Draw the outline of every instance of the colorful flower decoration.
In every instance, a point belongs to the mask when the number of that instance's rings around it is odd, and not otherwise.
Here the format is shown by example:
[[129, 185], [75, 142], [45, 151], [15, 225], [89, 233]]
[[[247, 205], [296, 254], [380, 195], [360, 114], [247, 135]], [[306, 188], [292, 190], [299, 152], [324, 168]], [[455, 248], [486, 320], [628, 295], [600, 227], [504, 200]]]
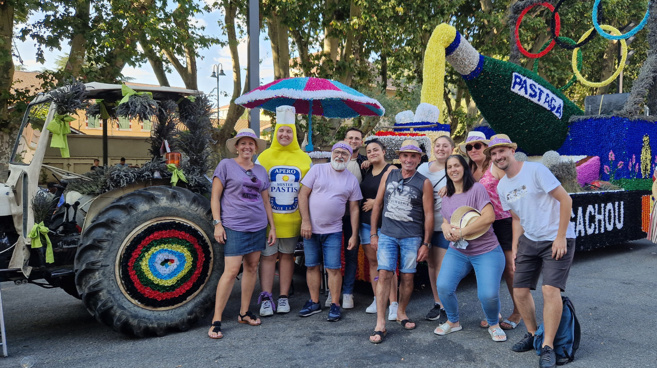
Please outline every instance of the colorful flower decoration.
[[121, 277], [122, 286], [128, 296], [138, 304], [150, 308], [172, 308], [184, 303], [201, 290], [210, 274], [213, 257], [219, 255], [213, 255], [210, 240], [195, 227], [183, 222], [173, 220], [158, 222], [144, 228], [137, 235], [130, 239], [119, 260], [120, 273], [129, 277]]

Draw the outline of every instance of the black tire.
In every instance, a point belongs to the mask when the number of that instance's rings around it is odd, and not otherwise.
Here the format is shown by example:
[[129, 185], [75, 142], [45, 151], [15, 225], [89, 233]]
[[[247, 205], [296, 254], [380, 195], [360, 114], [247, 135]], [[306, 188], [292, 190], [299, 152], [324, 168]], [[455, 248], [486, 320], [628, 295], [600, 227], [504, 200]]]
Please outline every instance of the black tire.
[[161, 336], [170, 331], [186, 331], [213, 306], [216, 285], [223, 271], [223, 249], [213, 238], [212, 218], [209, 200], [186, 189], [174, 187], [155, 186], [139, 190], [120, 197], [100, 213], [83, 233], [75, 259], [76, 285], [89, 312], [99, 320], [120, 332], [140, 337], [155, 335]]
[[77, 289], [75, 282], [75, 276], [71, 275], [61, 277], [55, 278], [45, 277], [45, 279], [50, 285], [61, 288], [63, 290], [68, 294], [78, 299], [82, 299]]

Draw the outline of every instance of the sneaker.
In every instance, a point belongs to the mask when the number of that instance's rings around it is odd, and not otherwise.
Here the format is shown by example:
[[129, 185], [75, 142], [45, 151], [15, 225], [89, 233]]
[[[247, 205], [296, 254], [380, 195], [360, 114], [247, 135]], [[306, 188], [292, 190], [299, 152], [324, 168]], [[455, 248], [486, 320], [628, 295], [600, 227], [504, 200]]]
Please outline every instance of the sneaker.
[[397, 320], [398, 302], [391, 302], [389, 308], [388, 320], [391, 321], [395, 321]]
[[366, 313], [371, 314], [376, 314], [377, 312], [376, 297], [374, 297], [373, 301], [366, 309]]
[[273, 316], [275, 309], [275, 307], [273, 304], [272, 294], [264, 291], [260, 293], [257, 301], [261, 306], [259, 313], [261, 317]]
[[342, 308], [345, 309], [353, 309], [354, 307], [353, 294], [343, 294], [342, 297]]
[[268, 300], [264, 300], [261, 304], [259, 315], [262, 317], [266, 317], [271, 316], [274, 314], [272, 306], [272, 303]]
[[534, 337], [531, 333], [527, 332], [521, 340], [513, 345], [512, 347], [512, 351], [517, 352], [524, 352], [529, 351], [534, 349]]
[[329, 311], [327, 320], [331, 322], [335, 322], [341, 319], [341, 311], [340, 306], [337, 305], [333, 303], [330, 306], [330, 311]]
[[539, 367], [542, 368], [551, 368], [556, 367], [556, 357], [555, 353], [551, 347], [546, 345], [546, 346], [542, 347], [540, 354], [539, 361]]
[[290, 312], [290, 308], [289, 304], [288, 297], [284, 295], [280, 295], [278, 299], [277, 309], [277, 313], [281, 314], [285, 314]]
[[324, 305], [326, 307], [330, 307], [332, 303], [332, 297], [330, 291], [329, 292], [327, 298]]
[[429, 311], [425, 317], [426, 320], [429, 320], [434, 321], [439, 319], [441, 315], [441, 305], [437, 303], [434, 303], [434, 305], [430, 311]]
[[314, 314], [320, 313], [322, 309], [320, 303], [316, 303], [311, 300], [308, 300], [300, 311], [299, 314], [301, 317], [305, 317], [310, 316]]

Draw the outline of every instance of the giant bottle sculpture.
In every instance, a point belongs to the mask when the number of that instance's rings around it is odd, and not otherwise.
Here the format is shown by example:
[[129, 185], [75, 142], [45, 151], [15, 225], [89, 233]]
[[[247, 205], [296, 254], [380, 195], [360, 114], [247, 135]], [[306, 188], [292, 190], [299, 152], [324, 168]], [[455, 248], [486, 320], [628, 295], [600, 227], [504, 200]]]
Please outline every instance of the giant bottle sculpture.
[[481, 55], [455, 28], [447, 24], [441, 24], [434, 31], [425, 52], [425, 64], [423, 75], [422, 101], [436, 105], [442, 100], [443, 83], [445, 70], [445, 59], [463, 77], [472, 97], [481, 113], [496, 132], [507, 134], [524, 150], [531, 154], [541, 154], [549, 150], [556, 150], [561, 147], [568, 133], [568, 123], [571, 115], [582, 115], [583, 111], [557, 89], [537, 74], [518, 65]]

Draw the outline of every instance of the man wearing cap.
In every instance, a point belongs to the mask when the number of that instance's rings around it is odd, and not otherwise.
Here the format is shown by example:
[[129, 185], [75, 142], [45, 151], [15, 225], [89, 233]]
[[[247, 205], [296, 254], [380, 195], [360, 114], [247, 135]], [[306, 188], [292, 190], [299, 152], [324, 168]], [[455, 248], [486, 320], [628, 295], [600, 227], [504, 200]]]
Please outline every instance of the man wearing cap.
[[[376, 344], [382, 342], [387, 331], [386, 326], [385, 310], [390, 291], [390, 280], [397, 267], [397, 260], [401, 255], [400, 272], [399, 303], [397, 313], [397, 319], [404, 329], [411, 330], [417, 326], [405, 313], [413, 288], [413, 279], [417, 263], [425, 260], [428, 254], [428, 245], [433, 234], [433, 189], [430, 181], [416, 170], [423, 154], [416, 140], [405, 140], [398, 152], [402, 170], [393, 170], [384, 174], [381, 181], [371, 216], [371, 245], [377, 252], [379, 279], [377, 287], [377, 323], [369, 341]], [[380, 215], [382, 219], [381, 230], [377, 232]]]
[[339, 141], [332, 147], [331, 163], [313, 165], [301, 182], [302, 186], [299, 193], [299, 208], [301, 216], [301, 234], [304, 239], [305, 264], [307, 268], [307, 282], [311, 298], [306, 303], [299, 313], [303, 318], [322, 311], [319, 302], [319, 294], [321, 275], [319, 267], [322, 257], [329, 276], [328, 285], [332, 298], [328, 317], [328, 321], [337, 321], [341, 318], [340, 299], [342, 279], [341, 272], [342, 220], [348, 202], [351, 216], [352, 235], [348, 240], [348, 249], [352, 249], [358, 245], [359, 202], [362, 196], [356, 177], [347, 170], [347, 164], [353, 152], [349, 144]]
[[573, 260], [575, 248], [575, 232], [570, 220], [572, 200], [556, 178], [545, 166], [539, 163], [515, 161], [514, 155], [517, 145], [511, 141], [507, 135], [500, 134], [492, 136], [487, 151], [495, 165], [506, 172], [506, 176], [501, 179], [497, 187], [503, 209], [512, 212], [513, 234], [512, 252], [515, 260], [514, 297], [528, 331], [522, 340], [513, 346], [512, 350], [518, 352], [533, 350], [534, 335], [537, 329], [534, 300], [529, 289], [535, 290], [539, 275], [543, 277], [542, 291], [544, 300], [543, 313], [545, 333], [539, 360], [540, 367], [553, 367], [557, 364], [554, 350], [554, 340], [562, 314], [562, 306], [561, 292], [565, 290], [568, 274]]

